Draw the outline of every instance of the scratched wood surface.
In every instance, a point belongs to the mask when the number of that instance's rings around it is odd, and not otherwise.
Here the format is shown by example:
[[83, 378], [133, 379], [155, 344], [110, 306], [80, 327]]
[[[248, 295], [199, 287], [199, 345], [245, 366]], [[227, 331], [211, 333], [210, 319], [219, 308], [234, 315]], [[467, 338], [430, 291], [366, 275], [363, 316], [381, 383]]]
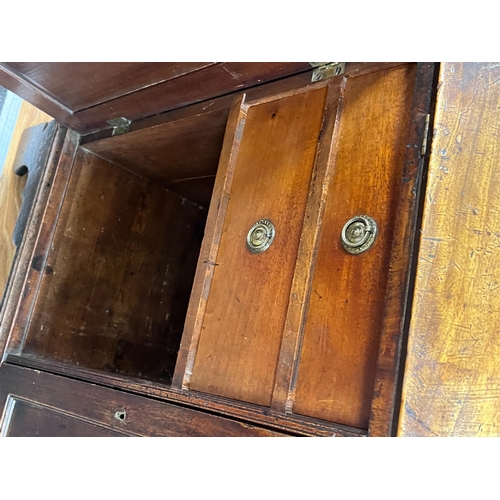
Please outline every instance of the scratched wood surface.
[[[402, 176], [406, 134], [415, 72], [415, 65], [406, 65], [394, 69], [376, 72], [348, 80], [345, 88], [343, 109], [340, 117], [335, 165], [330, 184], [317, 252], [317, 259], [311, 286], [309, 308], [305, 321], [304, 334], [293, 407], [294, 412], [361, 428], [367, 429], [373, 388], [373, 382], [379, 342], [379, 334], [400, 180]], [[361, 255], [350, 255], [340, 246], [340, 234], [345, 223], [356, 215], [369, 215], [377, 221], [379, 234], [372, 248]]]
[[[202, 391], [264, 405], [270, 405], [287, 307], [315, 154], [322, 122], [327, 88], [322, 87], [285, 95], [273, 96], [254, 103], [249, 109], [238, 155], [213, 278], [203, 321], [203, 325], [190, 384], [191, 389]], [[253, 224], [262, 219], [271, 219], [276, 228], [276, 237], [269, 249], [260, 254], [251, 253], [246, 246], [246, 236]]]
[[206, 213], [197, 206], [92, 154], [80, 151], [77, 157], [58, 225], [45, 265], [43, 255], [35, 255], [31, 266], [43, 276], [24, 346], [24, 354], [44, 357], [84, 366], [169, 382], [172, 376], [202, 236]]
[[500, 63], [446, 63], [441, 67], [433, 141], [426, 194], [412, 317], [410, 326], [408, 352], [403, 388], [400, 424], [398, 434], [402, 436], [500, 436], [500, 430], [500, 198], [500, 135], [498, 110], [500, 106]]
[[15, 254], [16, 248], [12, 240], [12, 235], [22, 202], [22, 194], [27, 178], [15, 175], [13, 169], [14, 161], [22, 134], [25, 129], [39, 124], [48, 122], [52, 120], [50, 116], [39, 110], [27, 102], [22, 102], [3, 169], [0, 170], [0, 298], [2, 294], [9, 275]]

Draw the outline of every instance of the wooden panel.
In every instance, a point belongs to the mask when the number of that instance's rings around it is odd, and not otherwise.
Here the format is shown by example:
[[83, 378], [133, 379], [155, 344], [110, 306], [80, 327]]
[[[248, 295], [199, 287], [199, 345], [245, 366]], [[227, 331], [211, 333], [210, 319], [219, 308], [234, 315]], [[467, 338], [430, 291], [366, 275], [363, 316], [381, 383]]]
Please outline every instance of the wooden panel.
[[205, 112], [145, 129], [136, 131], [87, 144], [85, 148], [142, 177], [153, 181], [202, 205], [208, 206], [220, 155], [228, 113], [228, 108], [211, 112]]
[[118, 374], [108, 373], [98, 370], [89, 369], [45, 359], [12, 354], [7, 356], [5, 363], [67, 376], [67, 377], [106, 386], [184, 406], [219, 414], [225, 417], [246, 421], [282, 432], [299, 436], [348, 437], [363, 437], [367, 435], [366, 430], [358, 429], [329, 422], [298, 415], [279, 413], [265, 407], [204, 393], [185, 390], [177, 390], [158, 382], [142, 380]]
[[45, 258], [40, 263], [40, 256], [44, 257], [48, 254], [54, 233], [60, 214], [78, 147], [79, 135], [73, 131], [66, 132], [63, 127], [59, 126], [37, 200], [28, 225], [28, 231], [21, 246], [19, 258], [15, 260], [15, 272], [13, 280], [9, 282], [9, 297], [5, 304], [5, 308], [0, 326], [0, 341], [7, 342], [7, 353], [19, 353], [22, 347], [26, 331], [43, 274], [33, 268], [32, 263], [37, 256], [40, 265], [45, 266]]
[[231, 188], [235, 165], [237, 160], [248, 109], [244, 103], [245, 99], [245, 93], [234, 99], [229, 114], [213, 194], [208, 213], [204, 236], [198, 261], [185, 323], [172, 384], [172, 388], [180, 390], [188, 388], [192, 372], [196, 351], [201, 333], [204, 315], [208, 298], [208, 294], [215, 269], [215, 262], [219, 247], [224, 220], [230, 196]]
[[[344, 95], [344, 106], [339, 125], [339, 140], [334, 173], [330, 184], [311, 290], [293, 409], [294, 412], [366, 429], [368, 424], [375, 366], [394, 223], [405, 149], [404, 139], [406, 135], [415, 69], [412, 65], [374, 73], [348, 80]], [[377, 222], [380, 231], [375, 245], [364, 254], [353, 256], [345, 252], [340, 245], [340, 236], [343, 225], [351, 218], [359, 214], [371, 215]]]
[[308, 63], [241, 63], [233, 62], [218, 64], [197, 72], [188, 74], [181, 78], [170, 80], [123, 97], [114, 101], [79, 112], [75, 116], [84, 126], [78, 130], [85, 133], [98, 129], [106, 128], [106, 121], [117, 116], [124, 116], [133, 120], [215, 97], [231, 92], [310, 69]]
[[404, 383], [399, 436], [500, 436], [500, 347], [498, 329], [500, 318], [500, 166], [500, 151], [498, 111], [500, 104], [500, 63], [445, 63], [441, 67], [432, 149], [426, 194]]
[[4, 423], [2, 435], [9, 437], [110, 437], [124, 435], [121, 433], [112, 431], [106, 428], [100, 427], [65, 414], [53, 409], [44, 407], [28, 402], [13, 399], [9, 403], [13, 406], [7, 422]]
[[[323, 87], [265, 99], [249, 107], [236, 165], [213, 278], [191, 381], [189, 388], [264, 405], [270, 404], [289, 295], [313, 164], [321, 126], [327, 89]], [[276, 227], [276, 237], [270, 248], [262, 254], [253, 254], [246, 247], [246, 235], [251, 226], [260, 219], [271, 219]]]
[[17, 72], [44, 92], [55, 98], [63, 105], [75, 112], [85, 109], [161, 82], [166, 81], [209, 66], [216, 63], [176, 62], [84, 62], [11, 62], [6, 65]]
[[163, 379], [168, 383], [172, 376], [202, 236], [206, 213], [196, 206], [169, 192], [93, 155], [80, 152], [77, 157], [57, 229], [45, 265], [43, 255], [34, 255], [32, 267], [43, 275], [37, 300], [27, 334], [24, 353], [147, 378]]
[[[189, 104], [173, 110], [163, 112], [143, 119], [139, 119], [131, 123], [129, 130], [134, 131], [181, 119], [209, 111], [224, 110], [228, 111], [235, 98], [245, 93], [247, 102], [266, 96], [302, 87], [310, 84], [313, 70], [310, 70], [266, 83], [260, 83], [256, 86], [240, 89], [216, 98], [210, 98], [193, 104]], [[395, 62], [391, 63], [346, 63], [344, 77], [351, 78], [407, 64], [409, 63]], [[104, 129], [97, 132], [89, 133], [82, 137], [82, 144], [95, 142], [112, 136], [112, 129]]]
[[28, 128], [41, 123], [50, 122], [52, 118], [28, 103], [22, 102], [4, 165], [0, 167], [0, 282], [0, 298], [4, 290], [13, 262], [16, 250], [12, 237], [17, 218], [21, 209], [22, 194], [27, 178], [20, 177], [14, 174], [14, 162], [22, 134]]
[[[70, 419], [76, 419], [88, 426], [100, 427], [104, 433], [136, 436], [168, 436], [201, 437], [207, 436], [220, 437], [261, 437], [284, 436], [285, 434], [194, 410], [184, 407], [158, 401], [136, 395], [25, 368], [4, 364], [0, 370], [0, 415], [7, 402], [12, 403], [12, 399], [20, 399], [33, 406], [42, 407], [45, 411], [37, 414], [45, 421], [27, 424], [33, 429], [35, 425], [39, 428], [52, 429], [62, 420], [53, 413], [66, 414], [65, 424]], [[12, 417], [12, 406], [4, 409], [2, 427], [22, 425]], [[65, 432], [71, 433], [71, 428]]]
[[399, 411], [402, 379], [413, 290], [417, 249], [416, 245], [419, 239], [420, 216], [423, 199], [425, 172], [430, 140], [425, 148], [422, 147], [432, 132], [428, 126], [431, 122], [438, 72], [438, 65], [434, 63], [418, 63], [414, 90], [412, 100], [409, 128], [405, 142], [407, 146], [404, 161], [403, 175], [400, 181], [400, 192], [392, 246], [381, 333], [369, 427], [369, 436], [396, 436]]
[[325, 108], [325, 116], [319, 141], [305, 213], [304, 220], [290, 294], [290, 298], [286, 314], [285, 323], [274, 387], [271, 406], [273, 410], [282, 413], [289, 413], [292, 407], [294, 376], [300, 351], [299, 347], [301, 339], [302, 327], [306, 316], [316, 253], [317, 244], [326, 202], [329, 182], [333, 169], [336, 144], [339, 139], [338, 124], [343, 107], [341, 98], [343, 77], [338, 77], [331, 80], [329, 84]]

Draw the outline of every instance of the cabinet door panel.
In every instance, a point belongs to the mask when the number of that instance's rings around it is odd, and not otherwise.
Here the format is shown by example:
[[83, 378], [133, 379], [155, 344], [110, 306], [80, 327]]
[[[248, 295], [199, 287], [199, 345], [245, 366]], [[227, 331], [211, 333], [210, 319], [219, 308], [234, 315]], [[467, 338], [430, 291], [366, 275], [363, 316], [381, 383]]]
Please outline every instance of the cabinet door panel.
[[[326, 95], [326, 86], [303, 89], [299, 92], [250, 103], [236, 161], [228, 205], [204, 318], [190, 385], [192, 389], [264, 405], [270, 405], [289, 296], [313, 165], [322, 122]], [[270, 247], [262, 253], [256, 254], [249, 251], [246, 244], [247, 233], [254, 223], [262, 219], [271, 219], [276, 229], [276, 236]]]
[[[403, 171], [404, 139], [406, 134], [415, 70], [414, 64], [359, 77], [348, 81], [344, 92], [344, 107], [338, 128], [339, 139], [334, 171], [330, 183], [311, 289], [293, 408], [293, 412], [366, 429], [368, 424], [385, 291], [400, 182]], [[378, 236], [372, 248], [360, 255], [350, 255], [341, 247], [340, 237], [343, 226], [348, 220], [357, 215], [370, 215], [378, 224]]]

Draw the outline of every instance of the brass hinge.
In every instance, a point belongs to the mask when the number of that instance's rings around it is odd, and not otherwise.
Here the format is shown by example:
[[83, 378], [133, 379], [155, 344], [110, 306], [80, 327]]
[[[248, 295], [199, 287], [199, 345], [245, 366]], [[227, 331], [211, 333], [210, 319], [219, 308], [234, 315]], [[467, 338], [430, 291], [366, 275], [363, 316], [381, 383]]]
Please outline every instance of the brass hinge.
[[120, 135], [125, 133], [128, 132], [131, 121], [131, 120], [127, 119], [123, 117], [118, 117], [108, 121], [106, 122], [111, 125], [113, 128], [112, 136]]
[[430, 122], [430, 114], [427, 114], [425, 124], [423, 136], [421, 151], [421, 156], [423, 156], [427, 154], [428, 143], [428, 139]]
[[323, 80], [344, 74], [345, 70], [345, 62], [311, 62], [309, 63], [314, 69], [312, 76], [311, 81], [314, 82]]

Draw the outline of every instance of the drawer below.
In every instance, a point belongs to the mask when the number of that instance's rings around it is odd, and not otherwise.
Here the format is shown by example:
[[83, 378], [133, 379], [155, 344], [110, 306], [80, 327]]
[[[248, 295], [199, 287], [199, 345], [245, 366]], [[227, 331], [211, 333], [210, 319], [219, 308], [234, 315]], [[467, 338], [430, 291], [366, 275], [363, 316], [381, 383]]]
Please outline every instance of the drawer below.
[[284, 436], [284, 434], [217, 416], [127, 393], [27, 368], [4, 364], [0, 370], [0, 402], [2, 409], [2, 418], [0, 426], [0, 436], [35, 436], [56, 437], [65, 436], [92, 437], [115, 436], [174, 436], [183, 437], [222, 436], [245, 437]]

